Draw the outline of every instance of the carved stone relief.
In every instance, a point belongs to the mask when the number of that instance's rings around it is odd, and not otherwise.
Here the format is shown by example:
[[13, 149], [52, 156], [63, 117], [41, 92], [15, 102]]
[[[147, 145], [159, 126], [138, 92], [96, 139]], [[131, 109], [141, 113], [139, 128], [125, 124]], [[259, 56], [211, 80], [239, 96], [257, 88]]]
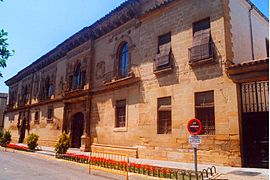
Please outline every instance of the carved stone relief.
[[51, 85], [50, 90], [53, 96], [55, 92], [56, 80], [56, 73], [57, 69], [56, 66], [49, 66], [48, 68], [44, 69], [41, 73], [41, 80], [40, 89], [38, 97], [40, 99], [44, 99], [48, 98], [47, 96], [48, 92], [47, 92], [48, 87], [46, 86]]
[[87, 64], [88, 56], [85, 56], [80, 58], [69, 60], [69, 62], [67, 62], [66, 67], [67, 68], [66, 71], [67, 72], [66, 74], [65, 81], [63, 86], [65, 90], [73, 89], [74, 85], [74, 80], [75, 72], [76, 72], [79, 65], [80, 69], [81, 77], [83, 80], [85, 82], [81, 84], [84, 84], [87, 80]]
[[95, 75], [97, 80], [102, 79], [103, 79], [105, 72], [105, 62], [103, 61], [99, 62], [96, 64], [96, 75]]

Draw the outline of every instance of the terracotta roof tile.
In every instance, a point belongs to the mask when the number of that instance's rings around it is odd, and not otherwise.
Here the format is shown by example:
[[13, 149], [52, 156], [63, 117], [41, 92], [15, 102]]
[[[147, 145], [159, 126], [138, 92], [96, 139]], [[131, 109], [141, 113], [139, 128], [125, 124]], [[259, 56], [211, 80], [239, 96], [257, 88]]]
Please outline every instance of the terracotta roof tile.
[[163, 1], [159, 4], [157, 4], [145, 12], [144, 14], [146, 14], [158, 9], [165, 6], [175, 0], [165, 0]]
[[233, 64], [228, 67], [229, 69], [234, 68], [247, 66], [259, 64], [265, 63], [269, 63], [269, 58], [262, 58], [264, 59], [260, 59], [245, 61], [241, 63], [235, 64]]

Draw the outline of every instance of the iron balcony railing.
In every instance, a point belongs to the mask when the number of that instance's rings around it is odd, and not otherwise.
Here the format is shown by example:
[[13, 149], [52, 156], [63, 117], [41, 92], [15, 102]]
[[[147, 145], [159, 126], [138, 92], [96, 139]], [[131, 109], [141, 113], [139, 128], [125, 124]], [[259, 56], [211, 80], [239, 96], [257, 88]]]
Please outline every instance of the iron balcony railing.
[[104, 74], [103, 82], [104, 84], [119, 80], [127, 78], [137, 77], [141, 77], [140, 76], [139, 68], [135, 65], [131, 67], [129, 72], [128, 72], [126, 76], [119, 76], [117, 72], [115, 71], [110, 71]]

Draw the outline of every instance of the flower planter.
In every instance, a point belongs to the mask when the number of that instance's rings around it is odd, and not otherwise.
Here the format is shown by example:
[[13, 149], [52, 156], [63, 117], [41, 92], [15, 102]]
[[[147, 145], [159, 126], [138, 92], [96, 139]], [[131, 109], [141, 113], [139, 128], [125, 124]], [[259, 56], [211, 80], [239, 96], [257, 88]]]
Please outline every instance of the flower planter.
[[194, 179], [194, 175], [195, 174], [190, 171], [180, 171], [176, 169], [161, 167], [150, 165], [141, 164], [133, 163], [128, 164], [128, 163], [124, 161], [119, 161], [110, 159], [95, 157], [91, 157], [89, 160], [89, 157], [84, 155], [78, 155], [70, 153], [69, 153], [62, 155], [60, 154], [56, 154], [56, 158], [64, 159], [77, 162], [79, 163], [90, 164], [94, 166], [97, 166], [109, 169], [120, 171], [124, 171], [128, 170], [130, 172], [154, 177], [172, 179], [179, 179], [190, 180], [190, 178]]

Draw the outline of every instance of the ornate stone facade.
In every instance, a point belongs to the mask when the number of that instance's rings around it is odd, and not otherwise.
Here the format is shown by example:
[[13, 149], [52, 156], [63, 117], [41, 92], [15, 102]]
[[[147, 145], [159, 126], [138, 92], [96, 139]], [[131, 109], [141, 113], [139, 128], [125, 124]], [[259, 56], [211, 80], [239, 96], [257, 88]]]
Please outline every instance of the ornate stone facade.
[[[73, 147], [80, 147], [84, 150], [94, 149], [124, 152], [135, 157], [192, 162], [193, 157], [192, 148], [188, 141], [189, 134], [186, 129], [188, 120], [195, 117], [201, 117], [204, 125], [203, 143], [199, 147], [199, 162], [235, 166], [242, 166], [240, 122], [241, 112], [239, 108], [240, 102], [238, 84], [232, 81], [228, 75], [228, 66], [235, 62], [234, 55], [237, 53], [233, 47], [231, 19], [235, 18], [230, 11], [231, 5], [229, 0], [206, 0], [202, 1], [192, 0], [129, 0], [92, 25], [77, 33], [10, 79], [6, 83], [10, 88], [10, 105], [6, 112], [5, 128], [12, 130], [14, 142], [21, 138], [17, 134], [22, 132], [21, 127], [25, 126], [26, 132], [37, 132], [40, 136], [40, 144], [47, 145], [53, 145], [63, 130], [71, 134]], [[255, 17], [265, 21], [256, 8]], [[248, 3], [244, 0], [235, 0], [241, 3]], [[258, 58], [267, 56], [257, 53]], [[21, 113], [26, 114], [23, 122]], [[20, 97], [24, 100], [22, 106]], [[207, 117], [202, 115], [208, 113]]]
[[7, 106], [7, 100], [8, 94], [6, 93], [0, 93], [0, 132], [2, 132], [4, 125], [4, 111]]

